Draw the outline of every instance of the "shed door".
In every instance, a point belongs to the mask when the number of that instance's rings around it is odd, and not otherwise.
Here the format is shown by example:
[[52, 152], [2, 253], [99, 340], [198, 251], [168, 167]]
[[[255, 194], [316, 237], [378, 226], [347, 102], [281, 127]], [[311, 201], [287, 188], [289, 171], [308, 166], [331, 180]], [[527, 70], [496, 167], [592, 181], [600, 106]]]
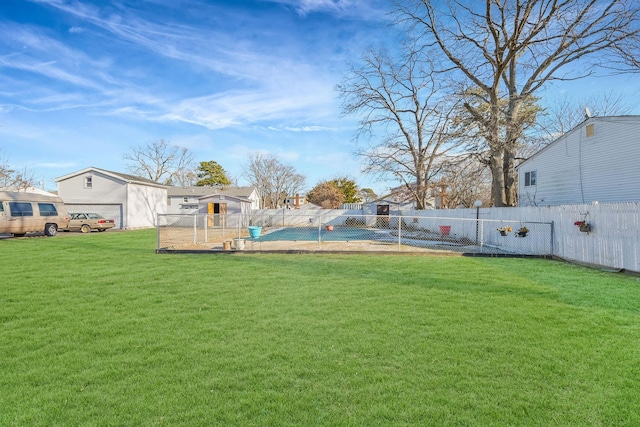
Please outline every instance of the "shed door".
[[226, 225], [227, 203], [208, 203], [207, 211], [208, 215], [208, 227], [215, 226]]
[[390, 205], [387, 204], [383, 205], [377, 205], [377, 211], [376, 226], [383, 228], [388, 228], [390, 223], [389, 219], [390, 209]]

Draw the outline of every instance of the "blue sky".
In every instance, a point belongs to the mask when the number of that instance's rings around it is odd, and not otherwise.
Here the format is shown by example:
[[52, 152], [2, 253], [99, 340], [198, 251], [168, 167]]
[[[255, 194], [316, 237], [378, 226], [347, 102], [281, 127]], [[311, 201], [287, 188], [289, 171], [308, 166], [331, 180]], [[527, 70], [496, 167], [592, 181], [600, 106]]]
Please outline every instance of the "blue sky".
[[[354, 155], [355, 118], [341, 118], [340, 102], [334, 89], [350, 66], [369, 47], [393, 43], [393, 36], [385, 22], [390, 0], [117, 0], [0, 0], [0, 156], [17, 168], [25, 168], [48, 189], [55, 189], [54, 178], [91, 166], [127, 172], [122, 156], [133, 148], [161, 139], [189, 149], [197, 162], [216, 160], [242, 185], [247, 184], [241, 171], [252, 153], [272, 154], [307, 177], [307, 190], [322, 180], [343, 176], [353, 177], [360, 187], [371, 187], [380, 195], [396, 182], [376, 182], [360, 173], [361, 163]], [[593, 96], [604, 91], [624, 86], [631, 113], [639, 114], [640, 85], [637, 76], [625, 76], [576, 82], [550, 89], [552, 94], [570, 91]]]
[[340, 82], [351, 60], [389, 34], [385, 27], [386, 0], [240, 0], [218, 1], [190, 0], [86, 1], [64, 0], [2, 0], [0, 7], [0, 137], [0, 157], [6, 158], [11, 166], [31, 170], [38, 181], [44, 180], [47, 189], [55, 189], [54, 178], [92, 166], [126, 173], [126, 163], [121, 156], [133, 148], [162, 138], [191, 151], [196, 162], [216, 160], [241, 184], [247, 184], [241, 173], [249, 155], [256, 152], [274, 155], [306, 176], [309, 189], [319, 181], [345, 175], [355, 178], [360, 186], [385, 187], [360, 175], [360, 162], [353, 156], [355, 120], [341, 118], [335, 85]]

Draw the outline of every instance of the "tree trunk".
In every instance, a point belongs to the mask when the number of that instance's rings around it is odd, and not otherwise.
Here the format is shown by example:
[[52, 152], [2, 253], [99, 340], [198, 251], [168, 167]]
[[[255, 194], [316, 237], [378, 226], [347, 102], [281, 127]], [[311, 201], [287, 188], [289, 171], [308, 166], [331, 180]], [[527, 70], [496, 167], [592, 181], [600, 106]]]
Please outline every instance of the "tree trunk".
[[505, 182], [504, 165], [502, 158], [502, 154], [499, 150], [493, 149], [490, 160], [490, 167], [492, 174], [492, 189], [495, 207], [502, 207], [506, 206]]
[[505, 206], [517, 206], [517, 182], [515, 168], [515, 148], [511, 142], [508, 142], [505, 148], [503, 158], [504, 189], [505, 195]]

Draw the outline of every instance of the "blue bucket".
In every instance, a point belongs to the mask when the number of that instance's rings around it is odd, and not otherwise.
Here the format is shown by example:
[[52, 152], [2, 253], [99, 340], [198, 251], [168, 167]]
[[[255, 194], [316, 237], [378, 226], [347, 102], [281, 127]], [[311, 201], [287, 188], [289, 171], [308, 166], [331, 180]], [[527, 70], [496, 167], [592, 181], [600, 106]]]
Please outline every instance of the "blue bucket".
[[251, 238], [253, 239], [257, 239], [260, 235], [261, 233], [262, 227], [258, 226], [249, 226], [248, 228], [250, 235]]

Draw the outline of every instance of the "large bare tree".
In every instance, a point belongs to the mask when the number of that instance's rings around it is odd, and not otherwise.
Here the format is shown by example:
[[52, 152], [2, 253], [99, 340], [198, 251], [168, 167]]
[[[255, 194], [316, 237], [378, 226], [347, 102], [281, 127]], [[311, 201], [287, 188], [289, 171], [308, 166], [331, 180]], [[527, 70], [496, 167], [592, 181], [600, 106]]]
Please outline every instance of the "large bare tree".
[[35, 179], [32, 172], [30, 172], [25, 169], [20, 171], [11, 167], [8, 160], [0, 154], [0, 188], [5, 188], [13, 190], [26, 190], [27, 188], [35, 186]]
[[[400, 181], [414, 197], [417, 209], [426, 209], [430, 191], [429, 184], [440, 172], [446, 161], [448, 153], [460, 145], [460, 141], [452, 132], [454, 107], [444, 96], [436, 76], [432, 71], [432, 64], [423, 60], [420, 52], [414, 49], [412, 44], [407, 44], [402, 57], [396, 61], [383, 51], [369, 51], [359, 63], [352, 66], [350, 72], [337, 89], [343, 100], [343, 114], [361, 116], [357, 139], [366, 136], [369, 143], [363, 148], [359, 148], [356, 154], [363, 159], [366, 172], [385, 178], [389, 178]], [[383, 134], [378, 139], [377, 131]]]
[[164, 139], [150, 142], [144, 145], [131, 148], [131, 152], [123, 155], [123, 159], [131, 161], [127, 168], [132, 174], [146, 178], [165, 185], [180, 185], [191, 176], [189, 172], [193, 171], [193, 156], [187, 149], [172, 145]]
[[245, 173], [250, 183], [257, 188], [260, 195], [262, 208], [270, 208], [274, 209], [282, 206], [286, 198], [300, 192], [304, 187], [306, 179], [303, 175], [297, 173], [293, 166], [283, 164], [273, 155], [256, 154], [250, 156], [248, 163], [244, 167]]
[[[422, 43], [422, 52], [432, 58], [436, 55], [441, 59], [440, 67], [444, 78], [459, 80], [462, 92], [479, 88], [489, 105], [489, 110], [481, 111], [467, 103], [467, 109], [482, 130], [488, 144], [494, 201], [496, 206], [508, 206], [516, 203], [517, 189], [514, 166], [518, 143], [523, 134], [522, 106], [544, 86], [555, 81], [580, 79], [592, 75], [597, 68], [613, 68], [617, 71], [633, 69], [639, 46], [640, 1], [630, 0], [396, 0], [396, 24], [407, 24], [411, 37], [417, 37]], [[501, 108], [501, 102], [506, 102], [506, 109]]]

